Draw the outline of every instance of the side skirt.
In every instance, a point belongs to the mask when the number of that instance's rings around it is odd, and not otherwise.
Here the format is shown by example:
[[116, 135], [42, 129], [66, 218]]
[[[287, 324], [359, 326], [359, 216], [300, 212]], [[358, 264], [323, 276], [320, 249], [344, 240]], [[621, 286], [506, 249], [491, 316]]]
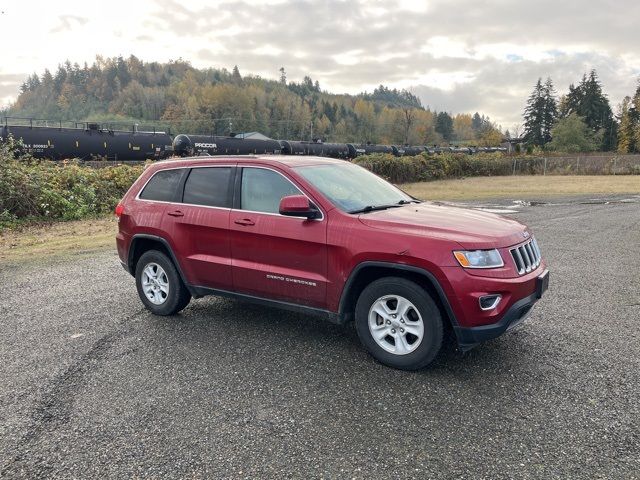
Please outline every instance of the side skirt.
[[190, 286], [188, 290], [192, 291], [197, 298], [210, 295], [219, 296], [248, 302], [269, 307], [277, 308], [304, 314], [315, 316], [336, 324], [341, 324], [338, 314], [330, 311], [283, 301], [268, 299], [251, 295], [197, 286]]

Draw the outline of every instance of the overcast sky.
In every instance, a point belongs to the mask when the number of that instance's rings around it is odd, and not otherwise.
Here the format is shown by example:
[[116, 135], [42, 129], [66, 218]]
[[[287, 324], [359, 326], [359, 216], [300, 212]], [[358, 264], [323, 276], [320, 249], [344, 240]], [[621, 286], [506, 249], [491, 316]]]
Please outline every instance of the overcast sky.
[[624, 96], [633, 94], [640, 74], [640, 0], [597, 1], [579, 0], [548, 1], [478, 0], [378, 1], [237, 1], [223, 2], [182, 0], [76, 1], [56, 1], [0, 0], [0, 30], [3, 40], [0, 50], [0, 106], [14, 99], [26, 75], [51, 68], [68, 58], [73, 62], [91, 62], [96, 55], [111, 56], [133, 54], [146, 61], [165, 61], [181, 57], [197, 67], [232, 68], [236, 63], [242, 73], [277, 79], [279, 67], [284, 66], [290, 80], [300, 81], [305, 74], [319, 80], [322, 88], [335, 93], [369, 91], [379, 84], [413, 90], [427, 107], [454, 112], [484, 112], [507, 129], [520, 122], [524, 103], [538, 77], [551, 76], [560, 94], [566, 91], [570, 83], [578, 81], [584, 72], [596, 67], [614, 109]]

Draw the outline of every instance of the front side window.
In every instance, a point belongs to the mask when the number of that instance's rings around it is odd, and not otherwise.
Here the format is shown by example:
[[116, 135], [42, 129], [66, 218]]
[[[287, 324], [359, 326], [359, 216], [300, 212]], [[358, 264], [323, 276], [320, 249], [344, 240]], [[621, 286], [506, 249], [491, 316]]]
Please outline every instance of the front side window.
[[170, 202], [175, 200], [176, 191], [181, 179], [183, 173], [183, 169], [173, 169], [171, 170], [161, 170], [154, 174], [142, 191], [139, 196], [140, 199], [149, 200]]
[[230, 187], [231, 167], [212, 167], [208, 168], [193, 168], [190, 173], [185, 183], [183, 198], [183, 203], [197, 205], [230, 208], [230, 198], [229, 191]]
[[270, 170], [259, 168], [244, 168], [242, 175], [241, 198], [241, 209], [258, 212], [273, 213], [279, 213], [279, 207], [280, 201], [283, 197], [291, 195], [300, 195], [301, 193], [290, 181], [280, 174]]

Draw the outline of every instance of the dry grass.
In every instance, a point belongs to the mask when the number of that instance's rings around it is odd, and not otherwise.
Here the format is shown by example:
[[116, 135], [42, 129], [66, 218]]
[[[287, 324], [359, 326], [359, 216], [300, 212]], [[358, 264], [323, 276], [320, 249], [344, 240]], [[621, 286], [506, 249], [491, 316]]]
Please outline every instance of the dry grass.
[[520, 199], [533, 199], [576, 195], [607, 194], [640, 194], [640, 176], [505, 176], [501, 177], [476, 177], [463, 179], [413, 183], [401, 185], [403, 189], [418, 198], [426, 200], [474, 200], [507, 198]]
[[115, 249], [115, 237], [117, 230], [117, 225], [114, 218], [107, 218], [79, 221], [55, 223], [48, 225], [31, 226], [17, 231], [6, 231], [0, 235], [0, 264], [10, 262], [33, 260], [37, 260], [43, 257], [65, 254], [75, 254], [111, 248]]

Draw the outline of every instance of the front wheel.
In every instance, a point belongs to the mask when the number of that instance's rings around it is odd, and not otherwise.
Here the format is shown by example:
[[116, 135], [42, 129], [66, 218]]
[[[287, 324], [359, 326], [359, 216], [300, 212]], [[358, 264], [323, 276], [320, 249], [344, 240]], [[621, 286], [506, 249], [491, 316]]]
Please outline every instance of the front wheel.
[[191, 296], [172, 261], [163, 252], [151, 250], [144, 253], [140, 258], [136, 266], [136, 284], [139, 296], [147, 309], [157, 315], [173, 315], [186, 307], [190, 301]]
[[432, 362], [441, 348], [443, 335], [442, 317], [436, 304], [427, 291], [414, 282], [398, 277], [388, 277], [374, 281], [363, 290], [356, 304], [355, 321], [359, 338], [367, 350], [380, 362], [392, 367], [407, 370], [414, 370], [422, 368]]

